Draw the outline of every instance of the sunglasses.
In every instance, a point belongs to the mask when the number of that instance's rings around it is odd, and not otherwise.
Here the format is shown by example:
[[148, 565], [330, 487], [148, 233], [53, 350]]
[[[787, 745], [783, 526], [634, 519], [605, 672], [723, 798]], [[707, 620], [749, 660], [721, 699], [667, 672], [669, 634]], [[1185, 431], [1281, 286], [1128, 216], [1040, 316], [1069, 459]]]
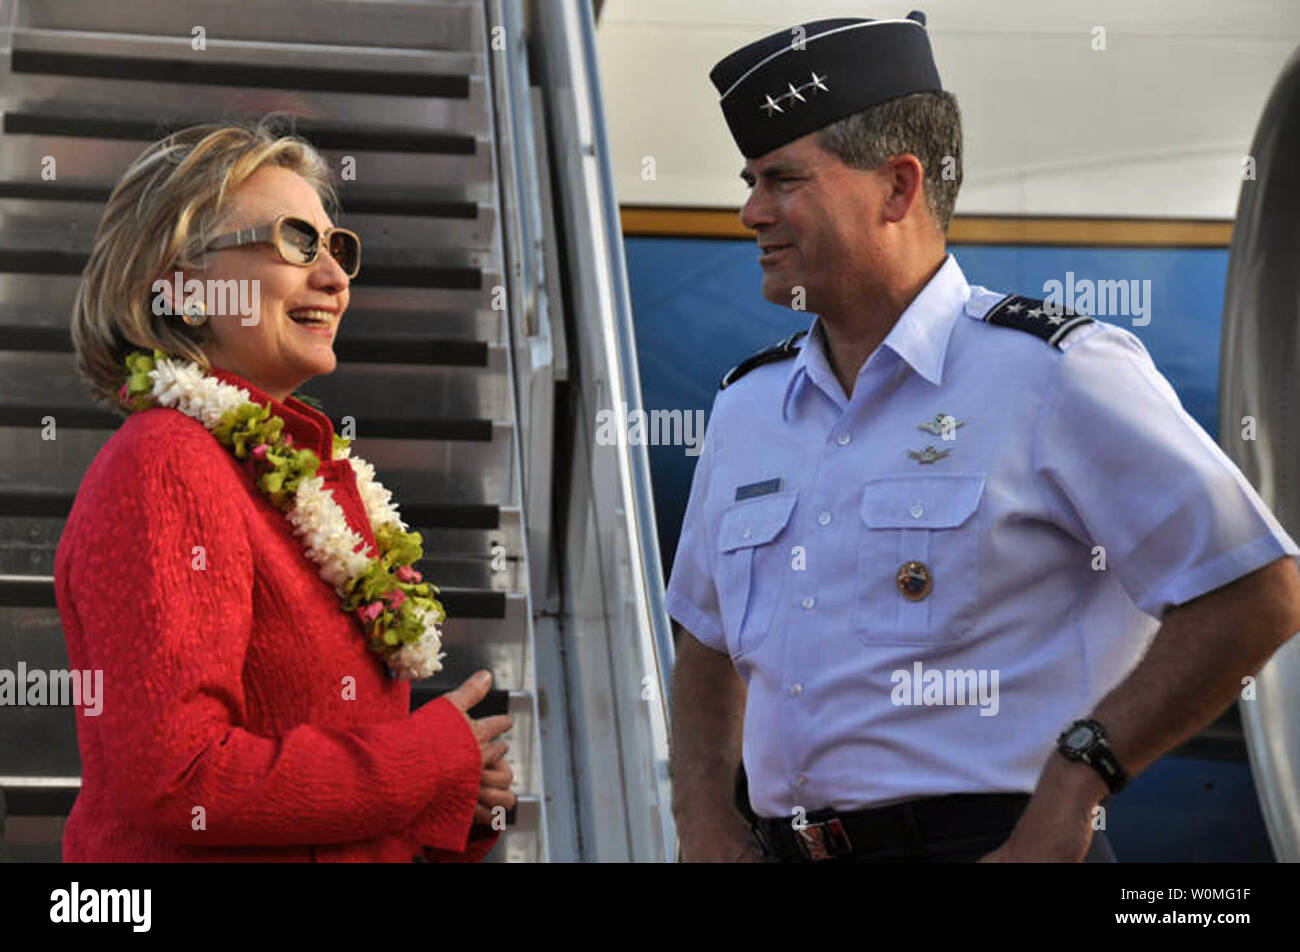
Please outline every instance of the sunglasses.
[[270, 225], [238, 230], [216, 238], [207, 248], [213, 250], [253, 244], [269, 243], [275, 247], [281, 259], [287, 263], [299, 266], [308, 266], [316, 262], [324, 246], [350, 278], [356, 277], [360, 267], [360, 239], [354, 232], [341, 228], [331, 228], [322, 233], [310, 222], [294, 216], [280, 215]]

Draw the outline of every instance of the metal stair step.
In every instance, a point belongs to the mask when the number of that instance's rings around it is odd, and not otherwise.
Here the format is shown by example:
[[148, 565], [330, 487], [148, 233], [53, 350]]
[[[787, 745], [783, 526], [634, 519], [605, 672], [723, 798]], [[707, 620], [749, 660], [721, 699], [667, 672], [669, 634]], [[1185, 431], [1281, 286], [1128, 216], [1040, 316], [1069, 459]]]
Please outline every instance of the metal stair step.
[[[479, 590], [452, 589], [443, 587], [438, 596], [450, 618], [461, 619], [506, 619], [507, 593]], [[42, 608], [57, 608], [53, 576], [19, 576], [5, 575], [0, 577], [0, 606], [7, 607]]]
[[[432, 343], [439, 346], [437, 353], [425, 353], [426, 362], [469, 365], [460, 356], [476, 353], [478, 347], [502, 350], [502, 311], [444, 311], [426, 308], [384, 310], [366, 306], [361, 300], [367, 291], [357, 286], [354, 295], [341, 325], [335, 349], [366, 341], [395, 342], [427, 349]], [[0, 334], [22, 330], [38, 332], [34, 340], [42, 346], [21, 346], [21, 334], [9, 349], [41, 350], [68, 353], [70, 346], [69, 318], [73, 297], [57, 301], [47, 294], [47, 300], [36, 306], [23, 306], [8, 302], [0, 303]], [[0, 273], [0, 284], [14, 280], [14, 276]], [[474, 350], [457, 350], [468, 345]], [[457, 359], [447, 360], [448, 355], [455, 355]], [[385, 362], [368, 358], [366, 362]], [[504, 360], [498, 360], [498, 365], [504, 367]], [[490, 365], [493, 360], [490, 354], [487, 359]]]
[[15, 29], [61, 30], [190, 37], [194, 25], [202, 24], [209, 36], [282, 45], [309, 43], [434, 50], [481, 50], [485, 44], [474, 5], [457, 2], [428, 2], [424, 0], [243, 0], [236, 4], [215, 4], [207, 0], [133, 0], [128, 4], [90, 4], [77, 0], [26, 0], [16, 8]]
[[[478, 151], [475, 136], [453, 132], [408, 130], [377, 127], [362, 128], [300, 119], [295, 130], [322, 150], [472, 155]], [[211, 120], [210, 116], [173, 117], [166, 121], [107, 117], [64, 116], [23, 110], [5, 112], [0, 130], [5, 135], [53, 136], [152, 142], [174, 131]]]
[[[421, 267], [456, 265], [498, 271], [493, 240], [497, 211], [491, 203], [465, 199], [468, 189], [439, 190], [446, 198], [413, 192], [408, 202], [400, 198], [362, 197], [342, 189], [342, 207], [335, 221], [361, 234], [364, 264], [405, 264], [400, 258], [395, 261], [392, 249], [423, 249]], [[0, 246], [29, 250], [45, 247], [88, 253], [98, 227], [108, 189], [93, 183], [76, 184], [0, 181]], [[375, 283], [375, 275], [368, 270], [355, 281]]]
[[[406, 503], [399, 498], [400, 512], [412, 530], [421, 534], [425, 555], [417, 567], [436, 584], [456, 589], [484, 590], [520, 594], [526, 586], [518, 511], [491, 505], [468, 504], [459, 505]], [[53, 574], [58, 544], [75, 495], [70, 491], [0, 489], [0, 575], [39, 576]]]
[[[352, 157], [368, 183], [380, 183], [402, 190], [420, 189], [435, 181], [441, 187], [468, 190], [467, 198], [479, 202], [492, 200], [492, 160], [486, 137], [461, 135], [456, 138], [457, 151], [391, 151], [377, 135], [389, 133], [387, 129], [368, 130], [369, 116], [358, 115], [351, 123], [337, 127], [342, 136], [326, 147], [309, 135], [331, 168], [340, 169], [348, 157]], [[48, 155], [56, 157], [58, 176], [73, 181], [116, 180], [145, 147], [145, 138], [116, 138], [78, 132], [84, 120], [68, 115], [55, 122], [34, 123], [20, 135], [5, 128], [10, 109], [6, 108], [0, 130], [0, 175], [27, 174], [42, 167]], [[246, 117], [255, 110], [259, 116], [277, 108], [272, 93], [265, 96], [250, 92], [247, 97], [255, 102], [237, 109], [218, 103], [202, 115], [163, 108], [161, 104], [131, 122], [150, 130], [149, 141], [199, 120]], [[167, 115], [171, 121], [159, 121], [158, 115]], [[8, 81], [0, 72], [0, 83]]]
[[[20, 73], [121, 80], [268, 88], [329, 92], [358, 93], [377, 95], [468, 99], [470, 94], [470, 75], [288, 66], [239, 62], [215, 62], [188, 56], [173, 58], [63, 52], [14, 48], [11, 55], [11, 71]], [[184, 51], [190, 52], [188, 42], [183, 42]]]
[[365, 302], [368, 290], [358, 285], [341, 326], [341, 336], [364, 333], [387, 339], [417, 340], [430, 337], [450, 341], [468, 341], [494, 347], [503, 346], [503, 312], [491, 310], [471, 311], [441, 310], [420, 307], [409, 309], [382, 309], [368, 306]]
[[[492, 422], [488, 441], [417, 439], [357, 438], [353, 451], [374, 465], [381, 481], [394, 492], [401, 506], [479, 504], [501, 506], [507, 511], [519, 505], [519, 488], [511, 459], [512, 423]], [[57, 421], [56, 439], [41, 439], [44, 414], [39, 406], [30, 405], [9, 411], [14, 424], [4, 423], [5, 412], [0, 407], [0, 458], [8, 462], [0, 471], [0, 488], [14, 492], [47, 491], [75, 492], [88, 466], [121, 421], [114, 413], [78, 407], [67, 413], [55, 409], [46, 411]], [[91, 428], [78, 428], [76, 417], [97, 412], [104, 416]], [[358, 434], [371, 433], [363, 418]]]
[[[488, 367], [489, 345], [480, 341], [445, 340], [413, 335], [387, 339], [375, 336], [372, 329], [358, 322], [347, 321], [346, 315], [335, 342], [335, 353], [341, 363], [389, 363], [475, 367]], [[0, 323], [0, 350], [32, 352], [73, 353], [73, 347], [70, 330], [43, 326], [14, 326]]]
[[81, 787], [81, 780], [79, 776], [64, 777], [5, 775], [0, 777], [0, 788], [3, 792], [10, 816], [65, 816], [71, 811]]
[[369, 436], [371, 429], [362, 427], [359, 421], [354, 451], [374, 465], [384, 485], [392, 490], [402, 505], [421, 503], [485, 503], [511, 507], [519, 505], [520, 488], [511, 458], [514, 424], [503, 421], [493, 422], [489, 441], [446, 440], [376, 439]]
[[[415, 527], [470, 529], [498, 529], [501, 522], [500, 507], [486, 504], [435, 504], [403, 503], [399, 501], [400, 510], [404, 521]], [[73, 492], [42, 489], [16, 491], [0, 488], [0, 517], [51, 518], [66, 518], [71, 509], [75, 496]]]
[[[343, 183], [335, 185], [343, 207], [349, 214], [355, 214], [452, 219], [472, 219], [478, 217], [483, 207], [479, 203], [449, 196], [446, 190], [408, 190], [404, 193], [389, 189], [362, 188]], [[0, 180], [0, 200], [26, 200], [36, 202], [82, 203], [95, 206], [87, 211], [88, 217], [97, 225], [104, 204], [110, 195], [111, 186], [91, 182], [81, 183], [60, 181]]]
[[[339, 433], [349, 438], [492, 441], [494, 424], [510, 410], [504, 350], [489, 347], [487, 367], [462, 364], [421, 365], [342, 362], [333, 374], [311, 380], [297, 392], [320, 401]], [[59, 426], [117, 428], [123, 418], [94, 402], [78, 375], [72, 354], [33, 350], [20, 352], [0, 351], [0, 426], [39, 426], [52, 417]]]
[[[0, 199], [11, 200], [29, 200], [43, 203], [48, 201], [74, 203], [84, 203], [102, 206], [107, 200], [112, 189], [95, 183], [77, 183], [56, 181], [4, 180], [0, 182]], [[96, 222], [103, 208], [96, 206], [94, 215]]]
[[328, 116], [338, 124], [367, 125], [379, 114], [390, 127], [439, 130], [486, 136], [490, 117], [484, 53], [476, 51], [444, 51], [358, 46], [347, 43], [271, 43], [206, 36], [203, 50], [195, 50], [189, 34], [143, 34], [22, 29], [13, 34], [12, 51], [0, 57], [0, 70], [7, 74], [0, 88], [0, 109], [42, 111], [57, 102], [65, 114], [155, 119], [182, 107], [186, 114], [214, 116], [249, 108], [251, 99], [267, 103], [262, 113], [277, 108], [287, 91], [293, 93], [295, 112], [308, 117]]
[[[483, 287], [483, 274], [481, 268], [466, 266], [394, 264], [382, 263], [382, 256], [379, 263], [366, 262], [356, 280], [378, 285], [418, 288], [479, 289]], [[34, 249], [0, 247], [0, 271], [28, 274], [79, 276], [83, 270], [88, 256], [83, 253], [54, 248]]]
[[[484, 419], [453, 419], [365, 417], [356, 419], [356, 427], [376, 439], [432, 440], [488, 442], [492, 440], [493, 421]], [[77, 406], [56, 406], [48, 404], [40, 409], [16, 406], [0, 406], [0, 427], [42, 427], [40, 417], [49, 416], [56, 420], [59, 426], [86, 429], [115, 429], [123, 422], [121, 417], [109, 411]]]

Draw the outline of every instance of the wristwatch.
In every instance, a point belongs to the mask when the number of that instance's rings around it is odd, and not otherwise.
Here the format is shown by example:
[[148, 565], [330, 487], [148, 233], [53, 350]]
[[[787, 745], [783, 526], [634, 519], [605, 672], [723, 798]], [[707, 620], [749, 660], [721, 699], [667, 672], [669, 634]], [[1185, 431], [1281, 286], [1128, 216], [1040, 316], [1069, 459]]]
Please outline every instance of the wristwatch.
[[1075, 720], [1057, 739], [1057, 751], [1069, 760], [1088, 764], [1103, 778], [1112, 794], [1117, 793], [1126, 785], [1128, 778], [1109, 745], [1104, 728], [1098, 721], [1091, 719]]

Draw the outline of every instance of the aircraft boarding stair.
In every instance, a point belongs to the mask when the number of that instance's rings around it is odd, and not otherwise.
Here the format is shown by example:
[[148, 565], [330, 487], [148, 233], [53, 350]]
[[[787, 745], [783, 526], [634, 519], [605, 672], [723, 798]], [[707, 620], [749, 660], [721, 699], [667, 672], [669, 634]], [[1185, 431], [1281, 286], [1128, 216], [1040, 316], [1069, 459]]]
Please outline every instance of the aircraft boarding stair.
[[[237, 4], [188, 1], [6, 0], [0, 7], [0, 312], [0, 668], [61, 669], [68, 665], [51, 580], [59, 534], [83, 472], [120, 420], [93, 405], [76, 375], [67, 323], [79, 275], [110, 187], [147, 143], [198, 121], [282, 113], [322, 152], [337, 176], [344, 224], [364, 236], [363, 262], [337, 342], [338, 370], [305, 386], [340, 426], [354, 425], [357, 453], [370, 460], [426, 543], [422, 571], [442, 588], [448, 667], [412, 691], [414, 707], [448, 690], [479, 666], [493, 670], [496, 689], [476, 714], [509, 711], [516, 723], [508, 738], [520, 804], [493, 860], [671, 859], [675, 847], [667, 798], [665, 677], [671, 658], [644, 448], [593, 446], [595, 410], [640, 399], [622, 259], [600, 118], [591, 12], [577, 1], [526, 5], [514, 0], [246, 0]], [[8, 802], [7, 849], [14, 859], [58, 859], [58, 833], [80, 785], [75, 720], [70, 707], [0, 707], [0, 803]]]

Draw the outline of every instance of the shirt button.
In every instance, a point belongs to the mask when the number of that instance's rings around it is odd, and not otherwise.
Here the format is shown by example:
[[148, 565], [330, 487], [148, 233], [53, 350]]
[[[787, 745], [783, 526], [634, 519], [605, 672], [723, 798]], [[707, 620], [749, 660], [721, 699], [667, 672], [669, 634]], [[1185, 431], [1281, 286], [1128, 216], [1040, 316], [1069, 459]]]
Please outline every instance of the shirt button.
[[818, 521], [821, 526], [826, 526], [832, 521], [831, 513], [827, 511], [822, 511], [818, 517]]
[[806, 596], [801, 600], [801, 605], [805, 610], [809, 610], [813, 609], [816, 603], [815, 598], [810, 596]]
[[752, 536], [752, 532], [750, 528], [746, 527], [742, 532], [742, 537], [747, 539]]
[[847, 446], [851, 440], [851, 434], [844, 432], [837, 437], [837, 441], [840, 446]]
[[916, 503], [911, 507], [910, 512], [913, 518], [920, 518], [923, 514], [924, 510], [920, 503]]
[[795, 780], [795, 784], [801, 787], [806, 784], [808, 778], [807, 778], [805, 774], [800, 773], [796, 775]]
[[789, 694], [793, 697], [798, 697], [802, 692], [803, 688], [802, 684], [798, 682], [793, 682], [789, 688]]

